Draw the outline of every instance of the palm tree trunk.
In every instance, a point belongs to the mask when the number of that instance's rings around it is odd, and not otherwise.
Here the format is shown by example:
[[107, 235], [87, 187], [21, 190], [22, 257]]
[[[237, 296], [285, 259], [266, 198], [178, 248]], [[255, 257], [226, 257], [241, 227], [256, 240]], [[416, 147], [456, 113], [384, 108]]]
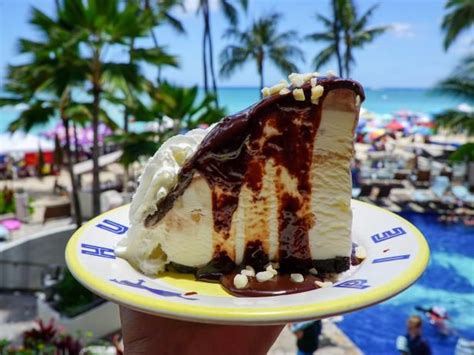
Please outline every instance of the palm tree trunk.
[[350, 34], [347, 31], [345, 34], [345, 46], [346, 48], [344, 58], [345, 77], [349, 78], [350, 74], [350, 65], [352, 54], [352, 46]]
[[73, 121], [73, 131], [75, 147], [75, 163], [78, 163], [80, 159], [79, 156], [79, 145], [77, 133], [77, 126], [76, 122]]
[[215, 72], [214, 68], [213, 53], [213, 46], [212, 42], [211, 31], [210, 16], [209, 9], [207, 9], [207, 14], [206, 18], [207, 26], [207, 38], [209, 53], [209, 57], [210, 71], [212, 82], [213, 90], [215, 97], [216, 105], [218, 106], [217, 88]]
[[208, 30], [206, 18], [206, 14], [208, 10], [208, 5], [207, 0], [203, 0], [202, 5], [202, 9], [204, 24], [203, 38], [202, 47], [203, 52], [202, 53], [203, 65], [204, 85], [204, 89], [207, 94], [209, 90], [208, 83], [207, 60], [206, 47], [207, 49], [207, 36]]
[[259, 56], [257, 60], [257, 67], [260, 80], [260, 98], [264, 97], [263, 96], [262, 90], [264, 86], [263, 66], [264, 62], [264, 55], [262, 51], [260, 51]]
[[82, 215], [80, 203], [78, 193], [78, 187], [74, 173], [73, 168], [72, 156], [71, 151], [71, 143], [69, 133], [69, 120], [65, 114], [63, 105], [61, 105], [60, 113], [62, 122], [66, 132], [66, 141], [65, 150], [67, 158], [67, 167], [70, 178], [71, 187], [72, 193], [72, 197], [75, 214], [76, 224], [79, 228], [82, 224]]
[[98, 131], [99, 121], [100, 99], [101, 88], [100, 83], [101, 72], [100, 63], [100, 54], [98, 50], [94, 50], [94, 54], [92, 71], [92, 91], [93, 97], [92, 118], [93, 140], [92, 158], [93, 162], [93, 178], [92, 187], [93, 213], [95, 216], [101, 213], [100, 198], [99, 154], [100, 156], [99, 148]]
[[340, 48], [340, 24], [339, 26], [340, 18], [339, 20], [340, 14], [337, 5], [337, 0], [332, 0], [333, 20], [333, 32], [336, 50], [336, 55], [338, 67], [339, 76], [342, 77], [344, 76], [343, 73], [342, 58]]
[[[153, 29], [151, 29], [150, 32], [155, 48], [158, 48], [158, 41], [155, 33]], [[161, 66], [158, 66], [157, 78], [157, 82], [158, 84], [161, 83], [161, 74], [162, 76], [161, 69], [162, 69]]]

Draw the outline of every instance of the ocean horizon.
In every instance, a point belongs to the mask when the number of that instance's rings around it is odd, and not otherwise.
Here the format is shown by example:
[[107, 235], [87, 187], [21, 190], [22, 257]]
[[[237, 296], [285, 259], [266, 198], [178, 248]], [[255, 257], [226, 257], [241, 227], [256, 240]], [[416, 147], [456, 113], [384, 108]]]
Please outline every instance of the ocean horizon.
[[[435, 93], [430, 89], [426, 88], [365, 88], [366, 99], [362, 106], [366, 109], [380, 115], [385, 114], [389, 114], [401, 110], [407, 110], [429, 115], [434, 114], [449, 108], [454, 108], [465, 102], [462, 99], [442, 95]], [[236, 113], [248, 107], [256, 102], [260, 99], [259, 87], [221, 87], [218, 89], [219, 103], [226, 108], [228, 114]], [[10, 122], [16, 119], [21, 111], [21, 105], [0, 108], [0, 133], [5, 132]], [[120, 107], [115, 107], [108, 105], [107, 109], [110, 115], [117, 123], [121, 124], [123, 115]], [[59, 121], [53, 119], [49, 124], [33, 129], [31, 133], [38, 133], [52, 128]], [[200, 87], [200, 97], [203, 93], [203, 89]]]

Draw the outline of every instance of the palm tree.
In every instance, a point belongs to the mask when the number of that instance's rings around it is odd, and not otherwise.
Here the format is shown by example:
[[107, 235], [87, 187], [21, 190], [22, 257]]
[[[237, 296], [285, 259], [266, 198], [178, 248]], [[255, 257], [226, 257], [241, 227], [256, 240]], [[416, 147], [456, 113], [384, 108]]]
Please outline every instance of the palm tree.
[[340, 77], [343, 77], [343, 69], [341, 47], [340, 45], [341, 41], [341, 23], [340, 15], [341, 11], [340, 9], [344, 1], [338, 0], [331, 0], [332, 14], [332, 19], [324, 16], [320, 14], [316, 14], [315, 19], [323, 25], [325, 31], [308, 34], [305, 39], [317, 42], [326, 42], [327, 46], [314, 57], [312, 65], [317, 69], [321, 67], [334, 57], [337, 59], [338, 71]]
[[[149, 0], [145, 0], [143, 6], [143, 10], [151, 15], [154, 23], [154, 27], [150, 29], [150, 34], [154, 44], [155, 48], [164, 52], [164, 47], [160, 46], [155, 32], [155, 28], [162, 25], [167, 25], [174, 29], [177, 34], [185, 34], [186, 32], [184, 27], [179, 19], [172, 14], [172, 10], [177, 7], [184, 8], [183, 0], [156, 0], [151, 4]], [[158, 68], [157, 82], [161, 82], [162, 66], [167, 64], [156, 64]], [[137, 1], [140, 3], [140, 0]]]
[[[100, 205], [99, 152], [98, 129], [99, 124], [103, 94], [111, 88], [107, 81], [119, 80], [127, 82], [131, 87], [138, 87], [140, 83], [140, 76], [138, 64], [132, 63], [122, 63], [104, 59], [108, 51], [124, 45], [132, 38], [138, 38], [148, 33], [153, 25], [153, 20], [149, 14], [141, 12], [135, 2], [127, 2], [123, 5], [117, 0], [110, 0], [106, 1], [96, 0], [79, 1], [75, 0], [63, 0], [62, 6], [60, 6], [59, 19], [61, 26], [77, 36], [77, 44], [83, 48], [80, 58], [86, 67], [85, 73], [92, 97], [92, 110], [93, 146], [92, 150], [93, 170], [93, 214], [100, 214]], [[157, 57], [151, 50], [134, 49], [131, 54], [138, 58], [151, 57]]]
[[474, 24], [474, 2], [471, 0], [448, 0], [444, 8], [448, 11], [443, 18], [442, 25], [442, 29], [445, 33], [445, 36], [443, 44], [446, 51], [452, 45], [462, 32], [467, 31]]
[[317, 42], [324, 42], [328, 45], [316, 55], [313, 60], [313, 66], [318, 69], [329, 62], [334, 56], [337, 60], [339, 76], [344, 77], [349, 77], [351, 72], [351, 67], [356, 62], [352, 51], [356, 48], [361, 48], [365, 45], [372, 42], [389, 28], [388, 26], [367, 27], [372, 16], [378, 5], [371, 6], [360, 18], [357, 13], [357, 8], [352, 0], [332, 0], [332, 19], [317, 13], [316, 18], [326, 29], [322, 32], [318, 32], [307, 35], [306, 39]]
[[[67, 132], [72, 118], [66, 113], [66, 108], [70, 101], [70, 87], [82, 81], [84, 67], [77, 61], [78, 47], [71, 39], [71, 34], [61, 29], [55, 21], [40, 10], [33, 8], [30, 22], [41, 33], [42, 41], [34, 41], [26, 39], [20, 39], [20, 52], [32, 58], [29, 63], [15, 66], [9, 66], [8, 71], [7, 83], [4, 87], [10, 96], [0, 99], [0, 104], [25, 103], [29, 106], [22, 112], [16, 120], [10, 123], [9, 127], [10, 131], [22, 130], [27, 132], [33, 128], [48, 123], [57, 112]], [[75, 213], [76, 223], [79, 227], [82, 223], [82, 217], [77, 190], [78, 186], [73, 171], [70, 136], [66, 135], [65, 150], [68, 162], [67, 166], [71, 183], [72, 197]]]
[[[204, 26], [202, 45], [203, 50], [202, 55], [203, 63], [204, 89], [207, 94], [209, 91], [209, 79], [208, 71], [209, 69], [212, 82], [212, 90], [216, 98], [216, 104], [217, 102], [217, 87], [214, 67], [213, 52], [213, 45], [211, 32], [210, 9], [209, 0], [199, 0], [199, 5], [197, 11], [202, 13]], [[218, 4], [223, 10], [225, 16], [232, 26], [236, 26], [238, 22], [238, 12], [234, 5], [236, 1], [233, 2], [229, 0], [218, 0]], [[248, 6], [248, 0], [237, 0], [245, 11]]]
[[278, 26], [281, 19], [281, 14], [271, 14], [262, 17], [254, 21], [249, 28], [241, 31], [235, 27], [228, 29], [223, 36], [234, 41], [222, 50], [220, 55], [221, 67], [220, 74], [225, 77], [229, 77], [239, 68], [249, 61], [255, 62], [260, 80], [260, 90], [264, 85], [264, 64], [269, 61], [284, 73], [293, 72], [297, 72], [297, 67], [291, 60], [304, 60], [303, 52], [293, 44], [297, 41], [297, 35], [295, 31], [278, 32]]
[[387, 31], [389, 27], [387, 26], [368, 27], [368, 23], [373, 15], [374, 11], [378, 8], [378, 4], [371, 6], [362, 16], [358, 17], [357, 8], [352, 0], [346, 0], [340, 10], [341, 12], [341, 25], [343, 33], [343, 39], [345, 47], [345, 51], [343, 59], [344, 65], [345, 77], [350, 77], [351, 70], [351, 66], [355, 63], [355, 59], [353, 55], [353, 50], [357, 48], [362, 48], [367, 44], [372, 42], [379, 36]]
[[[471, 104], [474, 104], [474, 54], [470, 54], [457, 66], [451, 76], [439, 82], [435, 89], [435, 91], [441, 94], [448, 95], [461, 98]], [[435, 115], [435, 119], [437, 126], [445, 128], [455, 132], [463, 132], [471, 136], [474, 136], [474, 114], [473, 112], [450, 109]]]

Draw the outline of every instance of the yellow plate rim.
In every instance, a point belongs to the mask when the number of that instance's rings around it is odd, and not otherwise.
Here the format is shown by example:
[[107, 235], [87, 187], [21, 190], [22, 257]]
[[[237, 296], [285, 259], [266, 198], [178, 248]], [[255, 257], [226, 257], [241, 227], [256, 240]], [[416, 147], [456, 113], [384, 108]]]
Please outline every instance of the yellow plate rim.
[[[429, 260], [429, 247], [423, 235], [413, 224], [394, 213], [374, 205], [360, 201], [353, 200], [353, 202], [372, 208], [381, 210], [401, 221], [411, 230], [419, 247], [419, 251], [413, 260], [409, 273], [402, 274], [387, 284], [380, 285], [364, 292], [358, 297], [350, 295], [334, 300], [322, 301], [312, 304], [263, 308], [253, 307], [246, 308], [214, 307], [187, 304], [165, 300], [150, 296], [141, 296], [128, 292], [117, 285], [104, 282], [104, 280], [89, 273], [87, 269], [82, 267], [77, 252], [80, 238], [86, 229], [117, 210], [111, 210], [94, 218], [85, 224], [74, 233], [68, 242], [65, 254], [68, 267], [72, 274], [87, 288], [104, 298], [142, 312], [178, 319], [193, 320], [211, 323], [234, 324], [270, 324], [285, 323], [296, 320], [311, 319], [350, 312], [385, 300], [401, 292], [410, 286], [419, 278], [426, 268]], [[119, 209], [127, 207], [122, 205]]]

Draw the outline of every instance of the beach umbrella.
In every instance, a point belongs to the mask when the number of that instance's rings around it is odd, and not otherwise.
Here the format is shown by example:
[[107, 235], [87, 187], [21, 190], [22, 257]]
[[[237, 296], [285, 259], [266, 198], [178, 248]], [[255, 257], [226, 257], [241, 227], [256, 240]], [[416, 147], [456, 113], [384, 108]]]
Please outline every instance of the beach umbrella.
[[405, 127], [399, 122], [395, 120], [392, 120], [392, 121], [384, 127], [387, 129], [393, 131], [399, 131], [404, 129]]
[[385, 129], [376, 129], [371, 132], [370, 132], [368, 136], [371, 141], [375, 141], [376, 140], [384, 135], [385, 135], [386, 131]]

